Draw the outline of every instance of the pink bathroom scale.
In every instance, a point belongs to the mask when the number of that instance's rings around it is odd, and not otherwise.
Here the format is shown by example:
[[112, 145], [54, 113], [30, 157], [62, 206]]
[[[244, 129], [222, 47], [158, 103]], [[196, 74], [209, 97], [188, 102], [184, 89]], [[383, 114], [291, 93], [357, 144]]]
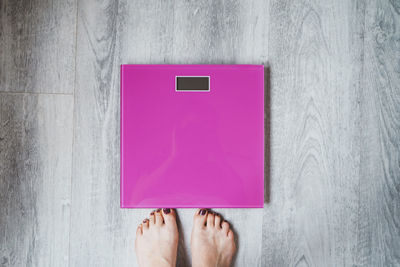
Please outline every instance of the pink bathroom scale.
[[120, 195], [122, 208], [170, 208], [193, 207], [216, 208], [263, 207], [264, 197], [264, 66], [260, 65], [121, 65], [121, 182]]

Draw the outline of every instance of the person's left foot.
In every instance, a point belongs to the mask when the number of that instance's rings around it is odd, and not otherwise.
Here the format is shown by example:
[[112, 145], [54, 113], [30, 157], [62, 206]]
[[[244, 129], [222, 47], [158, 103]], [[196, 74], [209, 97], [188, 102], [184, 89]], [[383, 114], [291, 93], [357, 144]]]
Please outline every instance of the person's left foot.
[[172, 209], [159, 209], [151, 213], [149, 219], [145, 219], [142, 224], [139, 225], [136, 232], [135, 251], [137, 256], [139, 267], [151, 267], [155, 266], [160, 267], [169, 266], [176, 266], [176, 262], [178, 242], [178, 231], [176, 221], [176, 212]]

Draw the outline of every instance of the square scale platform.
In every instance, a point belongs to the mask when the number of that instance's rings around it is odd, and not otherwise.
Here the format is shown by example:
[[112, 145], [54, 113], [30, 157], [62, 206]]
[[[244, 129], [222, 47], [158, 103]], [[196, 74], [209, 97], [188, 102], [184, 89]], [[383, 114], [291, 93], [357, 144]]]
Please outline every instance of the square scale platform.
[[238, 207], [263, 207], [264, 195], [264, 65], [121, 65], [121, 208], [158, 208], [203, 207], [207, 208]]

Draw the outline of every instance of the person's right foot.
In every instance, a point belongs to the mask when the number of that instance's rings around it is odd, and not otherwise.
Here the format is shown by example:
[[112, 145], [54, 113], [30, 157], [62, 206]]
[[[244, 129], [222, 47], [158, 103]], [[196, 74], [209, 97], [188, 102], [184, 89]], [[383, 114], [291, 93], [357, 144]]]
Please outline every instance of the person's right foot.
[[196, 210], [194, 217], [194, 221], [191, 240], [192, 266], [195, 267], [217, 267], [226, 267], [230, 266], [234, 253], [235, 255], [236, 248], [234, 240], [234, 235], [232, 231], [229, 227], [229, 223], [225, 221], [221, 221], [221, 217], [218, 215], [204, 209]]

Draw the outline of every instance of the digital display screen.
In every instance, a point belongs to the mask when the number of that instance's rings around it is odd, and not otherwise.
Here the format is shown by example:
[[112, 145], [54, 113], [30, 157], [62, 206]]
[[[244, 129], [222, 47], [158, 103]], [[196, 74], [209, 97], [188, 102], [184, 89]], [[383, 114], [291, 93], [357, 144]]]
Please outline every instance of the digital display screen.
[[179, 91], [209, 91], [210, 87], [209, 76], [176, 76], [176, 90]]

